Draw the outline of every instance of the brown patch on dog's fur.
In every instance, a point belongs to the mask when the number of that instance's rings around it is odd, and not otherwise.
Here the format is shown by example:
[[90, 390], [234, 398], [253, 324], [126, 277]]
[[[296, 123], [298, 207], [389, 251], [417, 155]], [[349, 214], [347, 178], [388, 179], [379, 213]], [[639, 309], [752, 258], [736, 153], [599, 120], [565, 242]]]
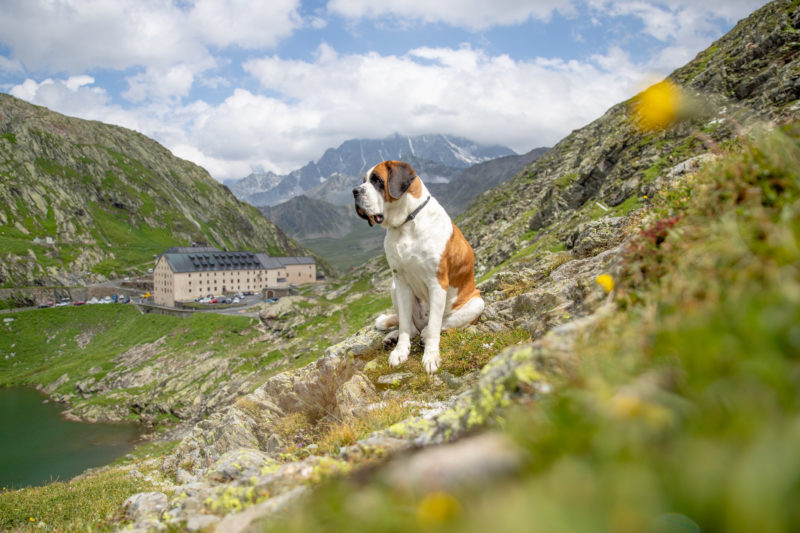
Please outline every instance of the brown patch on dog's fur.
[[[388, 191], [388, 183], [390, 171], [387, 165], [388, 161], [385, 161], [377, 165], [376, 165], [372, 172], [374, 174], [378, 176], [383, 182], [383, 197], [385, 202], [391, 202], [396, 199], [392, 198]], [[365, 178], [369, 180], [369, 177]]]
[[476, 288], [474, 282], [474, 252], [456, 225], [452, 223], [453, 231], [442, 255], [437, 272], [437, 278], [441, 287], [446, 291], [450, 286], [458, 289], [457, 297], [452, 307], [453, 311], [458, 309], [474, 297], [479, 297], [480, 293]]
[[405, 193], [409, 194], [415, 198], [420, 198], [422, 194], [422, 183], [419, 177], [416, 177], [411, 184]]
[[[405, 176], [413, 175], [413, 179], [405, 191], [418, 199], [422, 193], [422, 185], [421, 181], [412, 167], [405, 162], [397, 161], [385, 161], [375, 166], [372, 173], [378, 176], [383, 182], [383, 197], [386, 202], [392, 202], [397, 200], [402, 194], [398, 196], [393, 196], [390, 190], [394, 187], [390, 187], [390, 182], [394, 179], [399, 179], [396, 177], [399, 173]], [[369, 178], [365, 176], [365, 180]]]

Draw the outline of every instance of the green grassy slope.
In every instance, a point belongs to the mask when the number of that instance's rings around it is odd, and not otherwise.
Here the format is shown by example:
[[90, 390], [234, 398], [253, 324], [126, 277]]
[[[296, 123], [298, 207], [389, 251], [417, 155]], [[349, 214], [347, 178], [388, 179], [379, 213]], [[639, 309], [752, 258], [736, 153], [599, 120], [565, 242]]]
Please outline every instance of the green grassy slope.
[[711, 168], [674, 186], [655, 199], [615, 278], [615, 312], [604, 318], [578, 346], [578, 364], [554, 383], [554, 391], [510, 410], [499, 425], [526, 453], [526, 466], [516, 477], [487, 486], [431, 494], [397, 491], [377, 480], [373, 482], [339, 480], [320, 491], [304, 507], [305, 511], [269, 528], [277, 531], [405, 531], [419, 529], [441, 531], [716, 531], [794, 531], [800, 527], [800, 465], [796, 451], [800, 445], [800, 329], [800, 126], [795, 125], [729, 154]]

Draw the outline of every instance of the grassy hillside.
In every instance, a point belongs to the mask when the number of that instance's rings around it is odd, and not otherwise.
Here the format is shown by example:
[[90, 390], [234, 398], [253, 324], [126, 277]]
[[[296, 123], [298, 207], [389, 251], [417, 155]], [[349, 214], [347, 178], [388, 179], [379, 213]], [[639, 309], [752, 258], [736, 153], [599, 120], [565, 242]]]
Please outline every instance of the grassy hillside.
[[[138, 420], [153, 425], [191, 420], [230, 403], [239, 395], [252, 390], [276, 372], [303, 365], [320, 357], [326, 348], [356, 331], [370, 317], [390, 306], [390, 295], [372, 289], [367, 272], [360, 278], [353, 278], [346, 284], [303, 288], [304, 295], [283, 299], [280, 304], [265, 304], [255, 310], [270, 314], [270, 320], [212, 313], [196, 313], [187, 318], [141, 313], [132, 305], [101, 305], [40, 309], [4, 315], [10, 320], [0, 325], [0, 387], [19, 385], [46, 386], [55, 382], [50, 391], [56, 399], [68, 403], [73, 414], [89, 420]], [[330, 300], [323, 295], [335, 290], [338, 295]]]
[[[753, 143], [734, 144], [712, 166], [678, 180], [655, 197], [630, 231], [631, 239], [603, 285], [609, 292], [606, 305], [566, 352], [560, 347], [563, 331], [525, 345], [529, 332], [515, 330], [447, 333], [443, 338], [444, 369], [457, 379], [485, 365], [495, 351], [510, 346], [511, 359], [535, 356], [549, 389], [531, 388], [521, 378], [496, 413], [479, 424], [510, 437], [523, 462], [513, 475], [414, 490], [398, 488], [379, 469], [369, 468], [352, 478], [338, 476], [321, 485], [304, 504], [278, 521], [272, 516], [258, 526], [268, 531], [482, 531], [489, 527], [512, 531], [793, 531], [800, 527], [800, 514], [795, 512], [800, 476], [796, 450], [800, 443], [800, 383], [797, 371], [797, 327], [800, 317], [800, 125], [792, 125]], [[278, 420], [274, 432], [318, 443], [320, 453], [345, 470], [379, 462], [383, 452], [342, 461], [340, 449], [407, 416], [430, 398], [447, 398], [448, 385], [426, 377], [418, 360], [422, 349], [415, 344], [405, 382], [391, 387], [380, 407], [361, 415], [312, 423], [292, 414]], [[90, 522], [106, 528], [118, 522], [114, 516], [98, 518], [94, 507], [82, 506], [64, 518], [48, 513], [50, 498], [64, 499], [62, 483], [47, 487], [17, 491], [0, 500], [7, 527], [34, 531], [27, 517], [45, 515], [51, 528]], [[82, 492], [103, 483], [128, 479], [130, 465], [156, 478], [164, 449], [148, 448], [136, 453], [131, 464], [69, 483]], [[512, 298], [536, 287], [529, 278], [502, 274], [502, 292]], [[386, 373], [385, 351], [380, 350], [364, 370], [371, 379]], [[241, 501], [223, 486], [217, 493], [237, 510], [264, 498]], [[280, 456], [288, 468], [310, 452], [296, 447]], [[128, 487], [103, 499], [118, 502], [141, 487]], [[556, 254], [540, 249], [533, 253], [546, 263]], [[366, 313], [348, 317], [363, 324]], [[320, 484], [328, 474], [309, 481]]]
[[[595, 323], [574, 349], [574, 359], [562, 361], [568, 370], [554, 376], [549, 394], [525, 394], [493, 426], [509, 435], [523, 453], [524, 466], [516, 475], [492, 483], [450, 485], [443, 491], [397, 490], [381, 476], [370, 481], [340, 479], [315, 494], [303, 511], [265, 529], [272, 531], [407, 531], [419, 528], [440, 531], [484, 531], [488, 528], [506, 531], [795, 531], [800, 525], [796, 502], [800, 496], [800, 463], [795, 452], [800, 444], [800, 384], [797, 368], [800, 293], [800, 125], [794, 124], [740, 150], [734, 146], [718, 163], [664, 191], [654, 199], [625, 252], [625, 260], [613, 274], [614, 291], [608, 296], [614, 310]], [[554, 356], [543, 350], [542, 361]], [[508, 291], [522, 290], [509, 284]]]
[[304, 250], [263, 217], [255, 208], [237, 200], [229, 191], [196, 165], [176, 157], [156, 142], [138, 133], [119, 127], [67, 117], [0, 93], [0, 251], [0, 286], [7, 287], [28, 285], [72, 285], [151, 266], [154, 255], [171, 246], [202, 242], [223, 248], [267, 251], [274, 255], [302, 255]]

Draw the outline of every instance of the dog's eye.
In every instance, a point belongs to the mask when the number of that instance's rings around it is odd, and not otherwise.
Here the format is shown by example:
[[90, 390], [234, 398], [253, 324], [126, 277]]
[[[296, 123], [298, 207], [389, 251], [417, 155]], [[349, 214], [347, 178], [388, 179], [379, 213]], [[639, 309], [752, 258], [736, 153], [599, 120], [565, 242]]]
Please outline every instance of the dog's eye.
[[370, 177], [370, 183], [377, 187], [382, 188], [383, 186], [383, 180], [378, 176], [376, 174], [372, 174]]

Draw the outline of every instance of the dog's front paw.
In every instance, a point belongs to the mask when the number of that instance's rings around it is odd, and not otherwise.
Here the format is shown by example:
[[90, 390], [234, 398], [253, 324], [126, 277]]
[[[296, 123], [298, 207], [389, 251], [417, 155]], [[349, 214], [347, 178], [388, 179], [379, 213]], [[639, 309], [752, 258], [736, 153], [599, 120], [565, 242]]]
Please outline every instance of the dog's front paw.
[[402, 347], [398, 345], [390, 354], [389, 359], [389, 363], [390, 367], [395, 367], [403, 363], [408, 359], [409, 351], [410, 351], [409, 347]]
[[438, 350], [430, 350], [426, 349], [423, 356], [422, 361], [423, 365], [425, 369], [428, 374], [433, 374], [440, 368], [441, 364], [441, 360], [440, 355]]

